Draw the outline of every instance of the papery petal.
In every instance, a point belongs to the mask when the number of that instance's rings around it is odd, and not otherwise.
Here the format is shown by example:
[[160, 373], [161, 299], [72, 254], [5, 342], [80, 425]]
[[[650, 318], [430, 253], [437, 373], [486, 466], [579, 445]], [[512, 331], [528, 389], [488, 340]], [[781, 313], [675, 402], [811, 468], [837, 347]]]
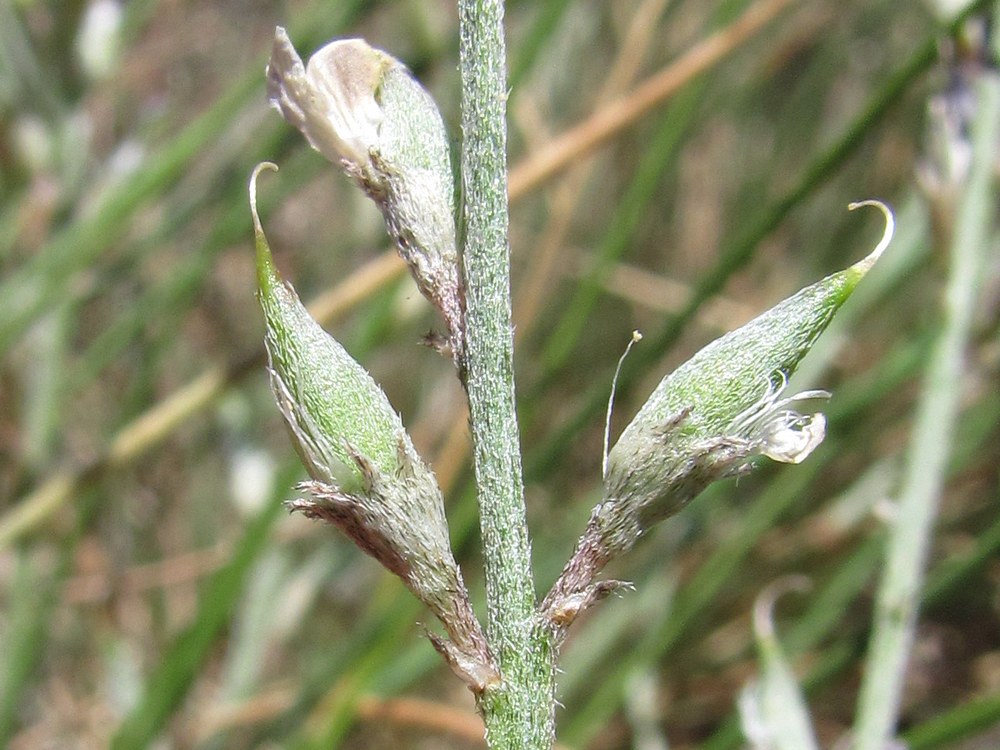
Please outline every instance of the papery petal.
[[785, 417], [767, 426], [761, 439], [761, 453], [776, 461], [795, 464], [801, 463], [820, 445], [825, 437], [826, 419], [824, 414], [818, 413], [808, 416], [791, 413], [786, 413]]
[[287, 121], [303, 133], [313, 148], [335, 163], [344, 158], [359, 168], [369, 163], [371, 149], [378, 144], [378, 129], [383, 116], [375, 96], [385, 68], [394, 63], [390, 58], [359, 39], [334, 40], [316, 52], [305, 67], [283, 28], [277, 27], [271, 57], [267, 70], [268, 99]]

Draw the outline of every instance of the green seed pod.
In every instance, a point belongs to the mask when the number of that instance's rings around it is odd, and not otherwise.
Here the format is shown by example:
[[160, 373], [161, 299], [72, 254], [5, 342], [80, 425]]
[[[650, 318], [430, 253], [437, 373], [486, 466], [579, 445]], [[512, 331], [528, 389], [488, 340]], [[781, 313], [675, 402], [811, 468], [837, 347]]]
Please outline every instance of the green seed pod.
[[376, 469], [386, 474], [394, 474], [399, 468], [398, 442], [404, 431], [401, 421], [383, 392], [363, 367], [311, 317], [290, 285], [283, 281], [277, 273], [265, 235], [255, 222], [258, 294], [266, 325], [265, 342], [269, 360], [268, 369], [272, 390], [309, 474], [316, 480], [350, 491], [358, 489], [363, 481], [363, 474], [355, 457], [361, 456]]
[[825, 419], [822, 414], [802, 415], [790, 407], [795, 401], [828, 397], [824, 391], [809, 391], [784, 398], [783, 392], [793, 371], [891, 239], [892, 216], [881, 202], [868, 201], [850, 206], [875, 205], [885, 212], [888, 224], [882, 241], [869, 257], [798, 292], [740, 328], [712, 342], [663, 380], [622, 434], [609, 456], [603, 510], [622, 535], [620, 543], [633, 540], [653, 523], [675, 513], [711, 481], [743, 470], [752, 456], [763, 455], [782, 462], [797, 463], [805, 459], [825, 436]]
[[269, 100], [285, 119], [303, 133], [311, 145], [333, 163], [340, 163], [381, 209], [389, 232], [424, 295], [441, 311], [451, 334], [450, 346], [461, 346], [461, 303], [455, 222], [454, 185], [447, 134], [439, 110], [430, 95], [398, 60], [358, 39], [334, 40], [316, 52], [305, 66], [281, 27], [277, 28], [267, 73]]
[[874, 205], [884, 212], [887, 224], [882, 240], [867, 258], [798, 292], [742, 327], [710, 343], [663, 380], [621, 435], [605, 461], [604, 500], [595, 508], [578, 546], [540, 608], [557, 637], [562, 637], [578, 613], [620, 586], [616, 581], [594, 582], [608, 561], [629, 550], [650, 527], [680, 510], [712, 481], [748, 470], [752, 458], [763, 455], [782, 462], [797, 463], [805, 459], [824, 438], [826, 421], [822, 414], [803, 415], [789, 407], [797, 401], [829, 397], [825, 391], [808, 391], [786, 397], [782, 394], [795, 368], [891, 240], [894, 222], [888, 207], [877, 201], [867, 201], [849, 206]]
[[256, 240], [256, 261], [260, 302], [264, 315], [269, 382], [296, 448], [312, 480], [298, 486], [308, 496], [290, 503], [291, 509], [336, 525], [364, 551], [398, 576], [444, 625], [451, 640], [431, 637], [454, 670], [476, 690], [495, 679], [494, 661], [474, 614], [460, 572], [452, 554], [441, 492], [433, 475], [417, 453], [401, 421], [382, 390], [360, 364], [311, 317], [290, 285], [280, 279], [256, 212], [255, 185], [260, 169], [277, 167], [266, 162], [256, 168], [249, 187]]

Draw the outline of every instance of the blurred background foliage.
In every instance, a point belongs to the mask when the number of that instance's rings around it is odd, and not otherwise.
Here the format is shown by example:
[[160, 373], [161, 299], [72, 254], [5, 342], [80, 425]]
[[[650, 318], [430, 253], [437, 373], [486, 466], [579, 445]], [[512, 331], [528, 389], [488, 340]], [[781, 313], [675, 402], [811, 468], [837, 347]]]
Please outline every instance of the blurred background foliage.
[[[274, 160], [282, 171], [261, 181], [261, 211], [279, 266], [334, 333], [383, 385], [447, 492], [453, 542], [473, 589], [482, 592], [463, 400], [448, 363], [417, 342], [438, 322], [390, 252], [376, 210], [266, 105], [263, 71], [275, 24], [285, 25], [303, 52], [335, 36], [361, 36], [404, 60], [436, 96], [458, 147], [457, 21], [452, 3], [441, 0], [249, 2], [0, 0], [0, 744], [16, 748], [174, 747], [481, 747], [481, 726], [464, 689], [442, 666], [420, 629], [427, 617], [403, 588], [335, 532], [280, 510], [302, 473], [265, 384], [245, 181], [258, 160]], [[805, 684], [821, 741], [828, 748], [852, 723], [887, 515], [940, 307], [953, 216], [948, 167], [927, 144], [933, 96], [967, 97], [962, 59], [941, 19], [953, 10], [916, 2], [800, 0], [512, 0], [508, 4], [512, 242], [519, 392], [530, 521], [540, 594], [551, 584], [599, 495], [603, 412], [615, 363], [634, 328], [646, 335], [625, 365], [613, 423], [620, 430], [663, 374], [715, 335], [735, 327], [800, 287], [866, 255], [882, 231], [875, 212], [846, 213], [848, 201], [879, 196], [896, 206], [900, 226], [894, 245], [805, 365], [802, 384], [832, 389], [827, 443], [802, 466], [766, 466], [750, 477], [716, 486], [609, 572], [637, 588], [600, 606], [576, 627], [562, 659], [560, 743], [575, 748], [727, 748], [740, 746], [733, 701], [754, 670], [750, 616], [755, 596], [776, 577], [804, 572], [814, 588], [780, 602], [777, 629]], [[914, 747], [988, 748], [1000, 745], [1000, 608], [998, 262], [992, 252], [961, 389], [961, 404], [900, 724]]]

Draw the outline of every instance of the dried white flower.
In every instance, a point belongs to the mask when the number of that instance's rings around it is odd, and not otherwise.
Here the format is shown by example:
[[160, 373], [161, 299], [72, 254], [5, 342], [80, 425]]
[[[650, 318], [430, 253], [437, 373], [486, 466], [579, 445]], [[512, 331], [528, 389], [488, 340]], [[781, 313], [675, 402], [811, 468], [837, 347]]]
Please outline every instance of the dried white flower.
[[386, 68], [396, 62], [360, 39], [334, 40], [319, 50], [304, 65], [284, 29], [277, 27], [271, 57], [267, 70], [268, 99], [287, 121], [303, 133], [314, 148], [334, 163], [345, 160], [358, 170], [370, 161], [370, 150], [378, 146], [379, 130], [384, 114], [375, 96]]
[[798, 401], [830, 398], [830, 393], [823, 390], [810, 390], [801, 392], [785, 398], [780, 398], [788, 383], [785, 372], [778, 370], [778, 382], [769, 379], [764, 395], [755, 403], [735, 418], [731, 429], [732, 433], [749, 442], [757, 452], [779, 462], [797, 464], [806, 459], [825, 438], [826, 418], [822, 413], [804, 414], [786, 407]]
[[432, 339], [442, 351], [449, 351], [461, 368], [463, 355], [462, 302], [455, 223], [454, 184], [447, 132], [434, 100], [400, 61], [358, 39], [334, 40], [315, 52], [305, 66], [282, 27], [277, 27], [267, 72], [269, 101], [289, 123], [302, 132], [312, 146], [330, 161], [341, 166], [380, 208], [389, 233], [423, 293], [443, 315], [450, 334], [442, 340]]

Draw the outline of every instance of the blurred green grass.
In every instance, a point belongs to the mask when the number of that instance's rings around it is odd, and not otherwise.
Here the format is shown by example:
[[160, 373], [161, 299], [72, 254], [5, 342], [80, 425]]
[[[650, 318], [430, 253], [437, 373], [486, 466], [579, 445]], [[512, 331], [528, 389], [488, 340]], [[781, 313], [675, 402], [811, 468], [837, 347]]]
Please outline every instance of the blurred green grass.
[[[149, 0], [124, 4], [119, 53], [99, 76], [83, 68], [77, 46], [88, 3], [3, 0], [0, 17], [0, 528], [52, 477], [68, 477], [71, 490], [0, 549], [0, 743], [17, 747], [144, 747], [159, 733], [185, 747], [476, 747], [472, 701], [440, 664], [417, 624], [427, 618], [399, 585], [329, 530], [273, 512], [301, 473], [264, 383], [245, 182], [256, 161], [274, 159], [283, 169], [261, 186], [263, 217], [280, 266], [306, 300], [336, 287], [387, 248], [376, 212], [266, 107], [262, 72], [274, 24], [287, 25], [301, 50], [338, 35], [360, 35], [407, 61], [438, 99], [457, 145], [456, 21], [449, 2], [258, 3]], [[534, 551], [540, 592], [554, 579], [597, 497], [603, 407], [615, 363], [633, 328], [647, 335], [625, 367], [614, 423], [623, 425], [663, 374], [707, 340], [818, 277], [863, 257], [879, 235], [873, 219], [845, 211], [850, 200], [881, 196], [898, 209], [901, 234], [808, 367], [809, 385], [832, 389], [828, 442], [801, 467], [774, 467], [714, 488], [609, 573], [636, 582], [637, 591], [609, 601], [579, 625], [565, 651], [559, 738], [569, 747], [631, 748], [635, 674], [654, 677], [658, 723], [674, 747], [735, 747], [734, 697], [753, 669], [748, 615], [757, 592], [783, 573], [806, 572], [817, 588], [782, 605], [779, 629], [811, 686], [810, 703], [826, 746], [850, 725], [879, 567], [883, 499], [893, 491], [938, 313], [946, 261], [941, 208], [918, 191], [915, 170], [925, 159], [925, 111], [929, 97], [949, 84], [949, 69], [933, 62], [943, 33], [923, 4], [799, 2], [614, 140], [517, 201], [512, 218], [515, 305], [532, 312], [518, 321], [518, 377]], [[997, 587], [998, 400], [997, 269], [993, 263], [967, 361], [962, 403], [902, 721], [913, 733], [933, 717], [977, 715], [921, 747], [949, 747], [1000, 720], [988, 697], [1000, 687]], [[617, 2], [509, 2], [511, 164], [515, 165], [743, 12], [752, 3], [637, 0]], [[409, 280], [384, 282], [339, 316], [332, 330], [381, 382], [448, 488], [451, 533], [472, 587], [479, 588], [474, 500], [461, 446], [461, 395], [447, 364], [416, 343], [435, 322]], [[221, 366], [230, 385], [141, 451], [129, 452], [120, 432], [196, 378]], [[452, 725], [396, 719], [389, 699], [401, 695], [454, 709]]]

